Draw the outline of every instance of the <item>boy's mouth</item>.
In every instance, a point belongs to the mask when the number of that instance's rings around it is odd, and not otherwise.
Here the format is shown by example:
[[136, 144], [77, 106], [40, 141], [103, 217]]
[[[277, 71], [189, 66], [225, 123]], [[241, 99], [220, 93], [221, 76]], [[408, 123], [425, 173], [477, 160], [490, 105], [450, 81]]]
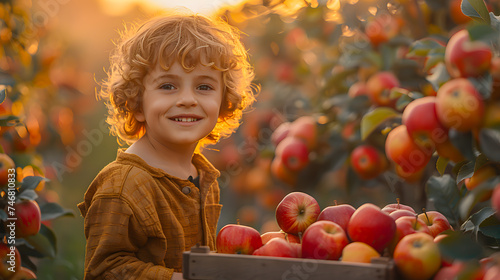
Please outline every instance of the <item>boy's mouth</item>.
[[202, 117], [194, 115], [178, 115], [176, 116], [171, 117], [168, 119], [178, 122], [182, 122], [187, 123], [194, 122], [198, 121], [202, 119]]

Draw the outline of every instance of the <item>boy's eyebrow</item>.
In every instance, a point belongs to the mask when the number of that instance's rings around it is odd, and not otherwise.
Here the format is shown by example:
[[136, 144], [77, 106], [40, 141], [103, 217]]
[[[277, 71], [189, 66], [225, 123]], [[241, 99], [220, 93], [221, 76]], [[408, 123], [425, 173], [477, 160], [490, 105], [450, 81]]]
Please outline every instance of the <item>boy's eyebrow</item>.
[[[174, 74], [170, 74], [166, 73], [167, 74], [162, 74], [158, 76], [153, 79], [152, 83], [156, 83], [160, 80], [164, 78], [180, 79], [180, 76]], [[218, 83], [219, 81], [219, 80], [212, 76], [208, 75], [201, 75], [196, 78], [201, 79], [208, 79]]]

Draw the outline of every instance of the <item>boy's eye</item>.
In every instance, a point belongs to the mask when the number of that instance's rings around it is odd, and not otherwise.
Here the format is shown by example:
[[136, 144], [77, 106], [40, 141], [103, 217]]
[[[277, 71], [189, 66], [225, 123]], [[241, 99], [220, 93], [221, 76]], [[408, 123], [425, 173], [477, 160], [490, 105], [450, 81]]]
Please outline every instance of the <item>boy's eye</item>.
[[208, 90], [213, 90], [213, 88], [209, 85], [203, 84], [205, 85], [202, 85], [198, 86], [199, 91], [200, 90], [205, 90], [203, 91]]
[[175, 89], [175, 86], [171, 84], [164, 84], [160, 86], [160, 89], [171, 90]]

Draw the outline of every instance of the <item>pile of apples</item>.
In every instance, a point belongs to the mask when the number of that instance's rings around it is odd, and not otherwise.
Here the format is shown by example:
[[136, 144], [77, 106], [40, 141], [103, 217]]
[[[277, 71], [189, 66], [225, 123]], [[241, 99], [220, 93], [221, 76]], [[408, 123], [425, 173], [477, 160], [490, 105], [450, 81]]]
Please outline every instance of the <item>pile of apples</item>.
[[[400, 275], [405, 279], [453, 279], [448, 277], [459, 274], [465, 266], [463, 263], [446, 260], [441, 257], [438, 243], [445, 239], [448, 232], [453, 230], [445, 216], [436, 211], [429, 211], [418, 214], [412, 207], [398, 203], [386, 205], [382, 208], [370, 203], [366, 203], [357, 208], [347, 204], [329, 206], [321, 210], [317, 201], [311, 195], [301, 192], [291, 192], [285, 196], [276, 208], [276, 221], [281, 229], [280, 231], [260, 233], [252, 227], [236, 224], [225, 225], [219, 232], [216, 241], [218, 253], [297, 258], [317, 259], [361, 263], [370, 263], [372, 258], [383, 256], [391, 256]], [[484, 277], [479, 279], [497, 279], [500, 265], [491, 265], [480, 271]], [[489, 272], [493, 276], [489, 278], [485, 277]]]

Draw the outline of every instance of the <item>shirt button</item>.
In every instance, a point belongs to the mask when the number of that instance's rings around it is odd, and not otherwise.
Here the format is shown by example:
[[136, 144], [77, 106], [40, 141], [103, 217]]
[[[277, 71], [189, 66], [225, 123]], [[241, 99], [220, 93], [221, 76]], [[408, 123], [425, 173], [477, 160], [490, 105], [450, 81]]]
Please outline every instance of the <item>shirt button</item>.
[[191, 188], [187, 186], [182, 188], [182, 192], [187, 195], [188, 194], [191, 192]]

